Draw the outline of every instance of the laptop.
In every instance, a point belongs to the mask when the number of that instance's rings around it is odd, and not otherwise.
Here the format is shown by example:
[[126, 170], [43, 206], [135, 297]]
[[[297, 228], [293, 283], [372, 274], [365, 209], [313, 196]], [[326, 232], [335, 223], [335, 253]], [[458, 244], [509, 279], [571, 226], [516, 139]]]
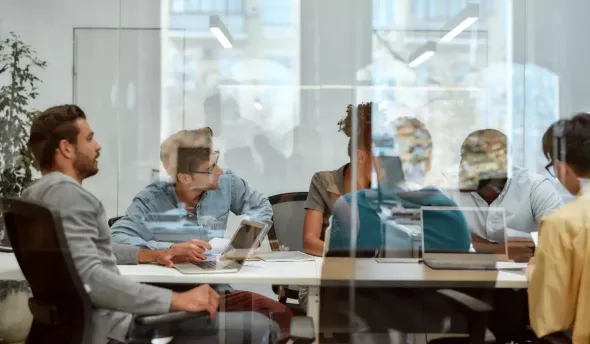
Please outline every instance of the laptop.
[[234, 273], [240, 270], [249, 254], [255, 249], [259, 247], [263, 237], [265, 237], [270, 226], [266, 224], [247, 220], [243, 220], [233, 235], [227, 247], [219, 257], [211, 257], [204, 261], [192, 263], [185, 263], [175, 264], [174, 267], [183, 274], [230, 273]]
[[[423, 260], [426, 265], [433, 269], [460, 270], [497, 270], [501, 264], [497, 264], [499, 260], [506, 259], [507, 255], [505, 210], [501, 208], [457, 207], [430, 207], [426, 206], [421, 208], [422, 216], [422, 250]], [[448, 248], [426, 247], [424, 240], [424, 224], [425, 218], [431, 217], [440, 217], [445, 212], [454, 212], [448, 216], [456, 216], [456, 212], [462, 212], [466, 219], [477, 217], [488, 219], [485, 222], [487, 232], [493, 232], [495, 238], [501, 238], [497, 242], [485, 243], [478, 243], [472, 244], [470, 249], [462, 251], [449, 250]], [[475, 228], [476, 225], [468, 220], [467, 223], [472, 237], [481, 231], [481, 228]]]
[[420, 209], [402, 209], [392, 209], [387, 213], [388, 217], [382, 216], [381, 220], [383, 243], [377, 262], [400, 262], [416, 263], [420, 261], [421, 248], [422, 242], [422, 232], [421, 213]]

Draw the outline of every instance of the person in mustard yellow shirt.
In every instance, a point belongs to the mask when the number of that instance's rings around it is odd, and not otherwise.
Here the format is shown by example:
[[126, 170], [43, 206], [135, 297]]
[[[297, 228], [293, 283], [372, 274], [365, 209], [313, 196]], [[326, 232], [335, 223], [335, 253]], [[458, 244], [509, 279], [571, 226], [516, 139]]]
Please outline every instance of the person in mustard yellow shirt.
[[581, 113], [568, 120], [561, 120], [552, 125], [543, 136], [543, 152], [550, 162], [546, 167], [549, 172], [554, 174], [571, 194], [578, 195], [576, 199], [555, 212], [543, 218], [539, 225], [539, 242], [533, 259], [527, 269], [530, 323], [538, 338], [560, 331], [572, 330], [572, 340], [574, 344], [590, 343], [590, 269], [590, 192], [590, 114]]

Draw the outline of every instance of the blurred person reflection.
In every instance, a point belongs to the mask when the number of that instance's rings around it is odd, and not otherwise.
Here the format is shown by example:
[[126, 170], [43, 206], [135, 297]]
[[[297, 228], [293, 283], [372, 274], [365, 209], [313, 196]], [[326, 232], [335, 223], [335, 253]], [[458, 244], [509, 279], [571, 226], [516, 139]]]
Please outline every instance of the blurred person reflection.
[[[407, 252], [406, 258], [411, 258], [412, 241], [410, 237], [391, 236], [394, 240], [385, 239], [382, 223], [383, 206], [394, 203], [401, 208], [419, 210], [423, 206], [456, 207], [455, 203], [435, 187], [425, 186], [432, 159], [432, 142], [430, 133], [422, 122], [414, 118], [403, 117], [397, 119], [390, 130], [393, 140], [388, 143], [384, 137], [374, 150], [378, 156], [369, 155], [370, 165], [378, 183], [374, 188], [357, 191], [358, 221], [355, 229], [351, 224], [351, 208], [352, 196], [349, 192], [336, 201], [333, 208], [332, 224], [326, 249], [326, 256], [350, 256], [351, 236], [356, 235], [356, 251], [353, 247], [353, 257], [372, 257], [388, 251]], [[435, 334], [450, 331], [464, 332], [467, 324], [457, 315], [449, 301], [431, 289], [427, 290], [408, 288], [356, 288], [355, 293], [355, 315], [352, 319], [353, 331], [359, 331], [356, 326], [365, 328], [375, 341], [390, 330], [425, 329]], [[429, 216], [423, 220], [424, 245], [437, 250], [467, 252], [472, 242], [463, 213], [457, 210], [430, 211]], [[351, 306], [341, 294], [338, 309], [347, 309]], [[397, 311], [383, 315], [394, 306]], [[387, 231], [402, 230], [394, 226]], [[343, 295], [348, 295], [348, 291], [342, 289]], [[449, 327], [451, 316], [453, 320]]]
[[[422, 122], [415, 118], [401, 117], [394, 124], [394, 145], [390, 150], [395, 153], [382, 153], [389, 148], [378, 148], [379, 156], [370, 156], [371, 165], [374, 169], [379, 184], [376, 188], [358, 191], [356, 196], [359, 213], [356, 234], [357, 250], [368, 252], [379, 249], [394, 250], [407, 248], [411, 243], [407, 241], [389, 242], [385, 245], [382, 229], [382, 220], [379, 213], [383, 201], [395, 203], [403, 208], [419, 209], [423, 206], [456, 207], [457, 205], [441, 191], [435, 187], [427, 185], [432, 158], [432, 140], [429, 131]], [[466, 251], [470, 248], [471, 240], [464, 216], [460, 211], [447, 211], [424, 219], [424, 245], [438, 250], [453, 251]], [[351, 227], [350, 204], [353, 196], [347, 193], [335, 203], [328, 251], [348, 248], [350, 244]]]

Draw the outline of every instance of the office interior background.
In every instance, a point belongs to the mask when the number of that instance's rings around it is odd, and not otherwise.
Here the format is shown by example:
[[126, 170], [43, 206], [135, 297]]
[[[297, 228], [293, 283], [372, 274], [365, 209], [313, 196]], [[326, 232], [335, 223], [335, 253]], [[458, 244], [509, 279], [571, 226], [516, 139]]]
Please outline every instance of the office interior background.
[[[374, 122], [373, 135], [380, 135], [396, 117], [407, 116], [422, 119], [433, 136], [433, 171], [452, 173], [460, 159], [459, 148], [464, 137], [473, 130], [490, 127], [505, 131], [511, 140], [511, 163], [545, 173], [540, 137], [549, 124], [574, 112], [590, 110], [590, 76], [588, 71], [585, 16], [590, 10], [590, 1], [568, 0], [568, 6], [552, 0], [92, 0], [1, 0], [0, 5], [0, 37], [14, 31], [48, 66], [34, 73], [43, 81], [30, 108], [42, 110], [55, 104], [76, 103], [84, 109], [103, 149], [99, 163], [100, 173], [84, 183], [104, 204], [108, 217], [122, 215], [136, 193], [153, 180], [165, 175], [159, 161], [159, 144], [177, 130], [212, 126], [216, 146], [221, 152], [220, 165], [235, 172], [268, 196], [288, 191], [307, 191], [314, 171], [334, 169], [347, 162], [347, 137], [338, 130], [337, 122], [345, 116], [346, 105], [372, 101], [378, 106], [379, 115]], [[441, 41], [445, 26], [468, 8], [476, 8], [477, 20], [450, 41]], [[211, 17], [219, 18], [229, 35], [231, 47], [224, 47], [211, 31]], [[425, 50], [434, 52], [426, 61], [415, 61]]]

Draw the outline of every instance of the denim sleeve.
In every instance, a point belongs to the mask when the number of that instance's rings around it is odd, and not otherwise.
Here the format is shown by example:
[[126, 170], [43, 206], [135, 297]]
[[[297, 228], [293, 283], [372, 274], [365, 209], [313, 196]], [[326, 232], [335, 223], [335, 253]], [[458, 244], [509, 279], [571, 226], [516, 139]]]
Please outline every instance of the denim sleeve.
[[111, 228], [111, 233], [113, 242], [121, 244], [131, 245], [154, 250], [164, 250], [169, 248], [174, 243], [168, 242], [160, 242], [155, 240], [152, 231], [145, 226], [143, 220], [149, 212], [148, 208], [141, 199], [135, 198], [133, 202], [127, 210], [126, 215], [113, 224]]
[[272, 214], [273, 214], [271, 205], [267, 197], [266, 197], [260, 192], [249, 186], [247, 182], [241, 178], [231, 173], [231, 205], [230, 210], [237, 215], [246, 215], [250, 220], [262, 222], [268, 224], [271, 222]]

